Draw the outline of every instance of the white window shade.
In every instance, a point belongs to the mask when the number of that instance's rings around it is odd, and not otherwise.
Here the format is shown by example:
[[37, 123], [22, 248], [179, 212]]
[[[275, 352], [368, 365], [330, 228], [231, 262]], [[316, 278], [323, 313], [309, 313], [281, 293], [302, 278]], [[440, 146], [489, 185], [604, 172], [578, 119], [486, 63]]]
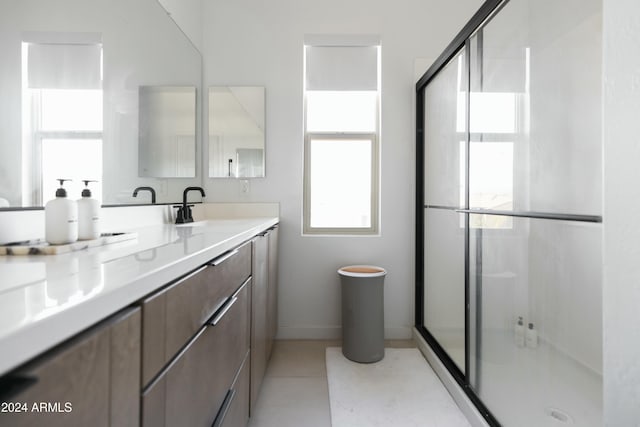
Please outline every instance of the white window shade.
[[98, 89], [102, 88], [101, 63], [101, 56], [102, 46], [98, 44], [50, 44], [30, 43], [28, 47], [28, 88], [68, 89]]
[[343, 47], [329, 46], [306, 46], [306, 90], [338, 91], [342, 90], [357, 91], [376, 91], [378, 87], [378, 46], [347, 46]]

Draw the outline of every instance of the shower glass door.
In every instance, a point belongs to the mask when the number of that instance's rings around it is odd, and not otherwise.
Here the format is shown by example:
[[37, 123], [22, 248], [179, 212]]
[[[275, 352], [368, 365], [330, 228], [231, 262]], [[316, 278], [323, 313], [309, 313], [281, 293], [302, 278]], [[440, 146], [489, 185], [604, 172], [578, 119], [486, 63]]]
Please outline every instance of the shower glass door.
[[[601, 68], [601, 14], [599, 0], [527, 1], [511, 0], [470, 38], [470, 88], [469, 208], [471, 212], [469, 226], [471, 255], [469, 265], [470, 308], [473, 315], [473, 369], [468, 376], [471, 387], [501, 425], [532, 427], [569, 423], [586, 427], [602, 425], [602, 362], [601, 181], [600, 94]], [[522, 318], [523, 335], [516, 323]]]
[[417, 85], [417, 141], [418, 165], [417, 260], [423, 259], [416, 269], [418, 330], [491, 425], [526, 427], [563, 425], [602, 426], [602, 248], [601, 33], [601, 0], [511, 0], [489, 2], [492, 8], [481, 9], [468, 25]]
[[460, 377], [466, 370], [465, 356], [466, 352], [465, 281], [465, 226], [466, 216], [456, 211], [466, 207], [466, 105], [468, 81], [467, 76], [466, 51], [463, 47], [425, 89], [424, 116], [425, 133], [424, 170], [424, 261], [423, 265], [424, 289], [424, 326], [449, 360], [453, 362]]

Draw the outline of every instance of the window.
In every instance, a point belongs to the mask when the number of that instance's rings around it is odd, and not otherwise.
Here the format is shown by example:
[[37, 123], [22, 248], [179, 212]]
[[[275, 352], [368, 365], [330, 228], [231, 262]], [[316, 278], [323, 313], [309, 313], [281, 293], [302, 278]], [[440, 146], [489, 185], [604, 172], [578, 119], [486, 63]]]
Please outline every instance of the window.
[[[469, 125], [470, 129], [469, 156], [469, 208], [499, 211], [513, 211], [514, 203], [514, 181], [515, 143], [526, 128], [527, 88], [524, 93], [509, 91], [483, 91], [480, 86], [477, 91], [470, 92], [470, 108]], [[467, 170], [466, 147], [466, 94], [463, 82], [463, 61], [459, 59], [457, 64], [458, 70], [456, 130], [459, 138], [460, 152], [459, 166], [460, 174], [459, 200], [460, 206], [466, 206], [465, 175]], [[511, 216], [488, 215], [470, 215], [470, 227], [486, 229], [513, 229], [513, 220]], [[460, 228], [465, 228], [464, 217], [460, 218]], [[528, 59], [526, 65], [528, 71]]]
[[[74, 34], [33, 33], [22, 44], [23, 66], [23, 145], [24, 159], [23, 200], [35, 206], [41, 206], [54, 197], [58, 178], [72, 179], [66, 186], [70, 198], [78, 198], [83, 187], [82, 180], [102, 180], [103, 101], [102, 82], [102, 48], [100, 36], [86, 33]], [[92, 196], [101, 201], [102, 188], [100, 184], [92, 186]]]
[[359, 40], [356, 45], [309, 43], [305, 45], [304, 138], [305, 143], [303, 229], [304, 234], [376, 234], [378, 230], [379, 170], [380, 52], [379, 42], [372, 43]]

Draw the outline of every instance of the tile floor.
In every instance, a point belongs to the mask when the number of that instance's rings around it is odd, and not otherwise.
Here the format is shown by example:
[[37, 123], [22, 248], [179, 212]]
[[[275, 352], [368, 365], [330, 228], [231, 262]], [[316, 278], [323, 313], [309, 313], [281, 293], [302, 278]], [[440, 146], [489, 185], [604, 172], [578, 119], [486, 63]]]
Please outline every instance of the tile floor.
[[[340, 347], [340, 341], [299, 340], [278, 340], [275, 344], [254, 412], [250, 420], [249, 427], [331, 427], [331, 420], [325, 359], [326, 347]], [[416, 346], [412, 340], [390, 340], [385, 342], [385, 348], [411, 348]]]

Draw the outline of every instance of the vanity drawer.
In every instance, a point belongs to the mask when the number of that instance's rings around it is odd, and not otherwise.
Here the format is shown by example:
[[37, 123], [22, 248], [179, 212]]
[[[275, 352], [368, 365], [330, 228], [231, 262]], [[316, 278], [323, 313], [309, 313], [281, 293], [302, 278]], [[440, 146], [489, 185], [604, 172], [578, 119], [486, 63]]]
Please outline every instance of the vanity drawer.
[[143, 385], [147, 385], [162, 368], [194, 335], [205, 323], [225, 302], [229, 297], [251, 274], [251, 245], [247, 243], [218, 257], [164, 290], [143, 301], [142, 305], [143, 315]]
[[195, 337], [144, 392], [142, 397], [143, 425], [148, 427], [167, 426], [211, 426], [223, 403], [238, 371], [249, 349], [249, 303], [251, 279], [249, 279], [197, 333]]
[[231, 388], [228, 391], [223, 404], [219, 411], [215, 421], [212, 427], [243, 427], [248, 424], [249, 416], [250, 382], [250, 356], [247, 354]]

